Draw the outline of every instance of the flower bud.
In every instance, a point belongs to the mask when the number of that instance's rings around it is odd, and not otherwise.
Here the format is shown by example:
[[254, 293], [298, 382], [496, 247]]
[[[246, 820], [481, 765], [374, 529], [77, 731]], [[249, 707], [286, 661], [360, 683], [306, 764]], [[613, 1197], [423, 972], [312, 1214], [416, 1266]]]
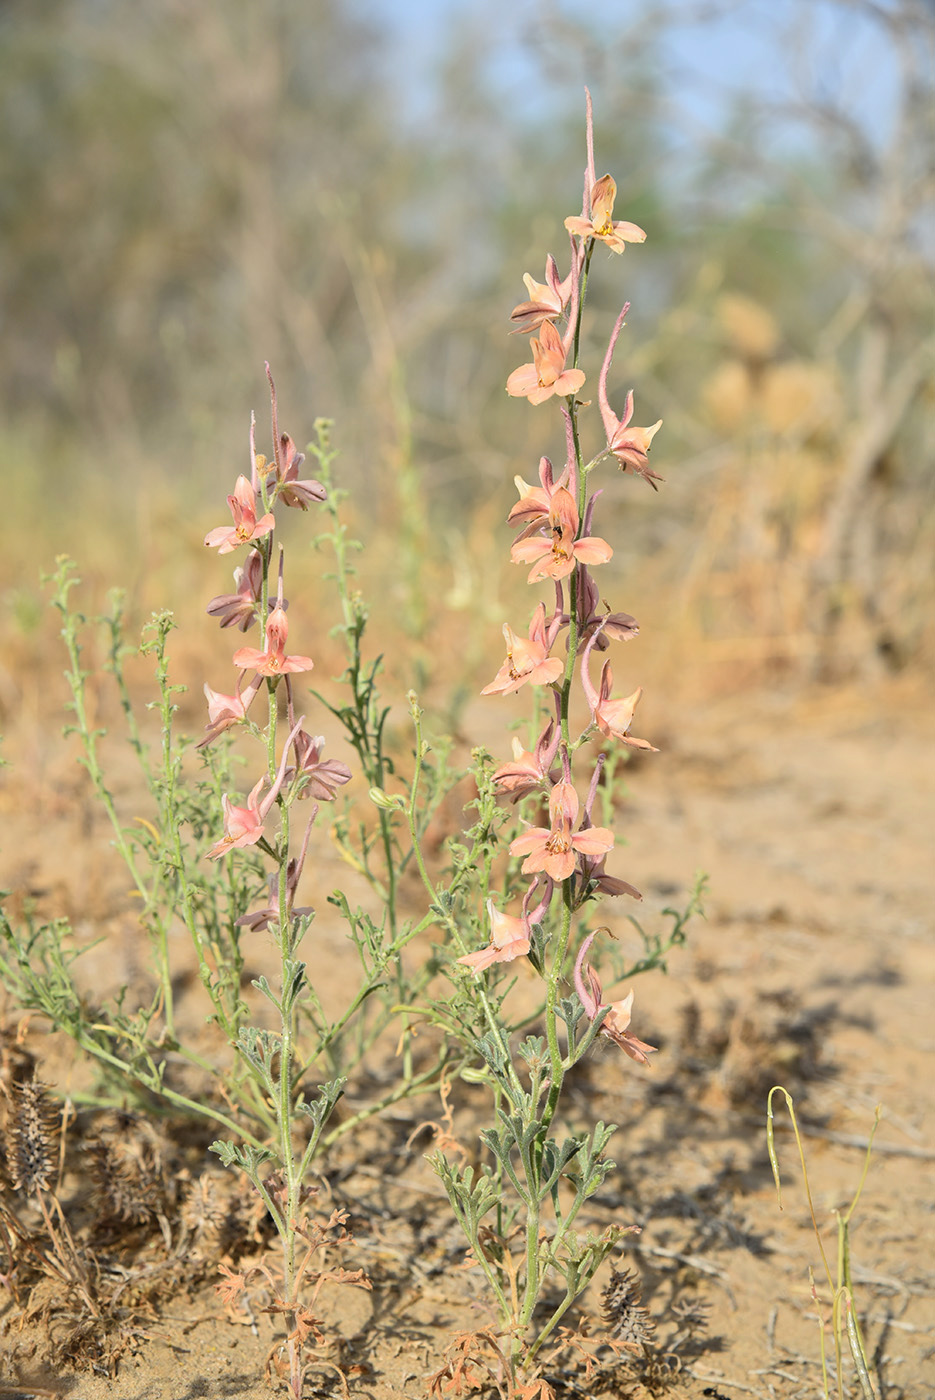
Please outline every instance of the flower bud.
[[382, 788], [374, 786], [369, 789], [369, 797], [372, 803], [380, 809], [387, 811], [398, 811], [403, 810], [406, 801], [400, 795], [392, 796], [386, 793]]

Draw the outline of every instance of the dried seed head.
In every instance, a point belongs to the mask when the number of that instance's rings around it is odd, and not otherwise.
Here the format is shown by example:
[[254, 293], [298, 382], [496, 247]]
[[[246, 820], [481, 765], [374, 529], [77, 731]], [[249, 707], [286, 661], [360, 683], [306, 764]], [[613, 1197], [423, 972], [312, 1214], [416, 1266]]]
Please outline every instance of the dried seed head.
[[99, 1220], [139, 1224], [155, 1218], [165, 1209], [165, 1192], [162, 1177], [162, 1161], [156, 1147], [145, 1139], [129, 1147], [102, 1136], [90, 1142], [86, 1149], [88, 1167], [94, 1186], [93, 1194]]
[[195, 1235], [206, 1235], [219, 1236], [228, 1217], [229, 1203], [219, 1199], [216, 1180], [206, 1173], [189, 1185], [182, 1207], [182, 1219], [187, 1228]]
[[654, 1330], [654, 1325], [645, 1309], [640, 1305], [641, 1295], [641, 1284], [638, 1278], [628, 1270], [612, 1269], [610, 1281], [602, 1292], [602, 1315], [610, 1337], [641, 1353], [650, 1341]]
[[680, 1330], [685, 1333], [705, 1332], [709, 1324], [709, 1315], [710, 1303], [695, 1299], [683, 1299], [672, 1303], [670, 1311]]
[[57, 1114], [46, 1099], [46, 1087], [34, 1073], [33, 1078], [13, 1086], [12, 1105], [6, 1145], [6, 1159], [13, 1189], [31, 1194], [39, 1189], [48, 1190], [54, 1171], [55, 1140]]

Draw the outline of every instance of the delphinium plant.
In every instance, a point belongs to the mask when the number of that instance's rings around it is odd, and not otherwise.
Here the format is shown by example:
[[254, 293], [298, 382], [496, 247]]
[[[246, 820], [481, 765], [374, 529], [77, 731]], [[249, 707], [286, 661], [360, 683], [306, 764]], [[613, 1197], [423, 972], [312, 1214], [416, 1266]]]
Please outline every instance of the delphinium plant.
[[[149, 804], [130, 821], [109, 782], [89, 691], [86, 619], [71, 605], [75, 568], [62, 558], [51, 583], [67, 652], [72, 732], [128, 873], [149, 948], [151, 989], [91, 1000], [72, 967], [80, 951], [65, 921], [0, 917], [0, 975], [20, 1003], [71, 1036], [101, 1072], [90, 1101], [141, 1104], [205, 1118], [224, 1133], [213, 1149], [248, 1178], [279, 1233], [281, 1262], [226, 1271], [222, 1294], [230, 1301], [259, 1279], [273, 1294], [269, 1310], [285, 1316], [287, 1337], [272, 1359], [296, 1400], [302, 1395], [308, 1344], [320, 1338], [312, 1304], [327, 1281], [367, 1285], [361, 1273], [314, 1267], [319, 1251], [348, 1243], [341, 1210], [322, 1223], [310, 1216], [310, 1173], [317, 1154], [364, 1119], [415, 1093], [448, 1089], [456, 1073], [491, 1090], [495, 1124], [481, 1135], [489, 1160], [478, 1170], [434, 1156], [435, 1165], [499, 1310], [501, 1330], [458, 1339], [456, 1358], [435, 1377], [436, 1392], [460, 1384], [480, 1338], [499, 1360], [496, 1382], [508, 1396], [549, 1396], [536, 1359], [622, 1232], [577, 1232], [579, 1213], [612, 1168], [603, 1153], [614, 1129], [600, 1122], [585, 1132], [566, 1131], [559, 1111], [565, 1079], [601, 1036], [643, 1066], [654, 1051], [630, 1029], [632, 995], [605, 1002], [590, 914], [600, 896], [640, 899], [634, 886], [607, 871], [620, 751], [653, 747], [629, 733], [640, 691], [616, 699], [606, 651], [638, 634], [635, 619], [603, 604], [596, 574], [614, 551], [594, 530], [598, 496], [591, 473], [608, 461], [656, 486], [646, 455], [657, 428], [632, 427], [632, 394], [618, 419], [610, 404], [610, 373], [626, 306], [615, 323], [597, 383], [605, 442], [588, 461], [582, 451], [579, 349], [589, 272], [595, 249], [644, 240], [636, 225], [613, 220], [614, 180], [595, 176], [590, 101], [583, 215], [569, 219], [571, 265], [564, 279], [550, 256], [542, 285], [526, 277], [529, 299], [513, 311], [514, 330], [531, 334], [532, 361], [509, 376], [508, 393], [537, 405], [556, 399], [564, 419], [564, 466], [540, 461], [538, 486], [519, 479], [511, 558], [551, 591], [519, 633], [504, 625], [507, 657], [485, 695], [533, 694], [528, 748], [515, 738], [512, 760], [500, 764], [478, 747], [469, 765], [476, 787], [468, 828], [428, 851], [428, 831], [464, 775], [452, 761], [452, 740], [432, 738], [417, 694], [407, 694], [415, 762], [406, 771], [388, 741], [380, 658], [366, 655], [367, 606], [354, 580], [352, 541], [341, 513], [329, 423], [316, 421], [316, 478], [300, 477], [304, 456], [281, 427], [271, 375], [272, 458], [258, 455], [251, 421], [248, 463], [227, 498], [232, 521], [209, 531], [204, 545], [238, 559], [233, 591], [212, 598], [206, 612], [224, 630], [258, 628], [262, 644], [233, 648], [231, 681], [222, 691], [205, 684], [209, 723], [197, 744], [180, 733], [169, 655], [173, 614], [155, 613], [138, 650], [156, 667], [158, 738], [150, 743], [128, 682], [125, 601], [116, 591], [103, 623], [107, 660]], [[324, 527], [314, 539], [335, 584], [346, 663], [338, 691], [308, 693], [314, 659], [289, 649], [290, 631], [306, 624], [288, 605], [281, 519], [288, 510], [324, 512]], [[299, 891], [322, 804], [329, 804], [332, 849], [363, 878], [372, 898], [358, 907], [339, 888], [330, 895], [359, 961], [342, 1006], [325, 1008], [302, 949], [315, 914]], [[177, 1008], [173, 941], [180, 928], [188, 934], [210, 1018], [227, 1048], [220, 1056], [197, 1046]], [[352, 768], [325, 755], [307, 715], [313, 704], [323, 704], [349, 740], [366, 799], [346, 796]], [[391, 1029], [399, 1048], [392, 1075], [337, 1113], [348, 1076], [364, 1077], [375, 1045]], [[640, 932], [645, 949], [627, 975], [659, 967], [683, 935], [695, 898], [664, 935]], [[514, 1010], [509, 997], [520, 958], [542, 979], [538, 1006]], [[273, 965], [246, 986], [244, 940], [261, 935]], [[400, 894], [411, 869], [428, 895], [419, 906]], [[415, 1044], [415, 1020], [439, 1026], [433, 1048]], [[439, 970], [455, 982], [447, 1002], [433, 995]], [[563, 1293], [542, 1308], [556, 1278]]]
[[[227, 498], [232, 520], [209, 531], [204, 546], [239, 559], [232, 592], [211, 598], [206, 612], [224, 630], [247, 632], [259, 624], [262, 644], [232, 647], [232, 682], [220, 690], [204, 684], [209, 721], [197, 745], [177, 730], [178, 685], [171, 680], [168, 644], [175, 622], [170, 612], [154, 614], [138, 651], [155, 662], [159, 735], [152, 744], [139, 720], [128, 678], [123, 596], [115, 592], [103, 623], [107, 660], [148, 798], [146, 813], [129, 821], [108, 777], [85, 664], [88, 622], [69, 601], [78, 582], [72, 562], [62, 558], [51, 581], [67, 653], [72, 725], [94, 794], [109, 819], [115, 846], [125, 865], [150, 949], [151, 996], [124, 986], [114, 998], [89, 998], [73, 967], [82, 950], [65, 920], [39, 921], [28, 908], [19, 924], [4, 912], [0, 924], [0, 974], [19, 1002], [71, 1036], [102, 1074], [86, 1097], [95, 1104], [129, 1102], [204, 1118], [225, 1133], [213, 1148], [227, 1165], [241, 1169], [261, 1198], [281, 1239], [282, 1265], [228, 1274], [222, 1290], [229, 1299], [257, 1279], [274, 1289], [273, 1310], [286, 1315], [286, 1358], [273, 1358], [295, 1396], [302, 1394], [304, 1342], [317, 1338], [307, 1294], [314, 1301], [323, 1280], [366, 1285], [362, 1274], [312, 1268], [317, 1250], [347, 1242], [343, 1216], [319, 1225], [309, 1215], [311, 1163], [322, 1148], [393, 1102], [437, 1085], [448, 1064], [465, 1058], [453, 1041], [417, 1062], [405, 1023], [394, 1076], [336, 1118], [344, 1087], [405, 1003], [419, 1000], [435, 964], [423, 958], [404, 964], [405, 946], [434, 923], [434, 911], [406, 921], [399, 906], [399, 882], [418, 838], [458, 773], [423, 753], [403, 802], [389, 799], [382, 788], [394, 769], [384, 740], [388, 708], [378, 693], [379, 659], [365, 660], [362, 646], [368, 610], [351, 584], [353, 548], [340, 514], [329, 423], [319, 420], [312, 449], [323, 481], [298, 475], [305, 457], [279, 425], [275, 387], [270, 375], [273, 456], [258, 455], [251, 420], [248, 466]], [[344, 728], [369, 790], [361, 817], [352, 805], [332, 822], [338, 850], [366, 879], [376, 899], [365, 911], [337, 890], [330, 898], [343, 917], [359, 963], [342, 1006], [325, 1008], [301, 951], [315, 911], [297, 901], [315, 822], [323, 803], [337, 805], [352, 768], [323, 754], [324, 741], [305, 724], [312, 657], [291, 650], [284, 547], [277, 541], [282, 511], [324, 507], [326, 527], [313, 542], [332, 553], [347, 663], [338, 700], [322, 701]], [[188, 934], [212, 1021], [229, 1049], [222, 1056], [197, 1048], [176, 1006], [173, 940], [181, 928]], [[263, 958], [256, 938], [274, 953], [274, 964], [245, 987], [245, 939], [252, 942], [251, 959]], [[248, 764], [249, 794], [240, 797], [242, 765]]]
[[[510, 864], [503, 874], [512, 908], [490, 891], [486, 945], [461, 952], [450, 971], [457, 988], [439, 1019], [476, 1054], [479, 1067], [467, 1074], [491, 1090], [496, 1124], [480, 1134], [488, 1155], [479, 1167], [458, 1164], [439, 1151], [431, 1158], [498, 1308], [500, 1328], [461, 1336], [432, 1386], [440, 1396], [467, 1385], [471, 1363], [485, 1364], [504, 1396], [546, 1398], [552, 1391], [535, 1363], [567, 1312], [627, 1229], [620, 1224], [582, 1234], [575, 1230], [582, 1208], [614, 1167], [603, 1154], [615, 1128], [598, 1121], [588, 1132], [567, 1132], [559, 1113], [564, 1083], [601, 1036], [641, 1067], [655, 1051], [631, 1027], [633, 993], [607, 1000], [592, 959], [607, 929], [587, 929], [593, 902], [603, 897], [640, 900], [637, 889], [604, 867], [615, 845], [612, 797], [602, 780], [620, 748], [654, 753], [653, 745], [630, 732], [641, 690], [616, 698], [610, 659], [604, 659], [596, 681], [593, 667], [612, 645], [629, 642], [639, 631], [633, 618], [604, 604], [598, 577], [614, 550], [596, 531], [599, 490], [594, 488], [597, 468], [610, 463], [653, 487], [660, 478], [649, 468], [647, 452], [660, 425], [634, 427], [632, 392], [618, 418], [610, 403], [613, 356], [628, 308], [624, 306], [612, 330], [596, 386], [604, 441], [590, 459], [582, 450], [585, 373], [578, 362], [589, 273], [595, 252], [643, 242], [646, 234], [634, 224], [614, 219], [615, 181], [595, 174], [590, 95], [583, 214], [567, 219], [571, 264], [564, 278], [550, 255], [544, 284], [525, 276], [529, 298], [513, 310], [514, 330], [531, 333], [531, 361], [509, 375], [507, 392], [534, 405], [558, 404], [564, 425], [564, 463], [559, 471], [543, 456], [535, 486], [516, 477], [519, 498], [508, 518], [518, 529], [510, 559], [528, 570], [528, 584], [548, 587], [549, 597], [535, 603], [528, 630], [505, 625], [506, 659], [483, 694], [500, 697], [526, 688], [534, 696], [530, 747], [514, 739], [513, 759], [480, 776], [480, 804], [509, 796], [531, 818], [509, 843]], [[542, 1002], [533, 1017], [511, 1015], [508, 999], [519, 960], [528, 962], [542, 981]], [[667, 949], [683, 940], [686, 915], [673, 912], [669, 937], [646, 938], [646, 954], [627, 974], [663, 963]], [[446, 912], [450, 944], [465, 946], [464, 924], [454, 911]], [[542, 1032], [520, 1037], [534, 1023]]]
[[[270, 931], [278, 954], [278, 975], [271, 981], [264, 973], [253, 984], [273, 1007], [273, 1027], [239, 1024], [234, 1050], [272, 1116], [273, 1130], [262, 1147], [236, 1140], [219, 1140], [212, 1146], [226, 1165], [240, 1167], [262, 1199], [281, 1239], [282, 1274], [264, 1271], [275, 1292], [273, 1309], [284, 1314], [288, 1328], [286, 1364], [281, 1369], [291, 1393], [300, 1400], [304, 1379], [303, 1345], [315, 1333], [314, 1316], [301, 1294], [311, 1260], [325, 1237], [308, 1215], [308, 1171], [324, 1129], [343, 1088], [343, 1078], [331, 1080], [309, 1095], [303, 1081], [309, 1067], [299, 1033], [299, 1007], [310, 1001], [319, 1045], [312, 1050], [311, 1065], [319, 1061], [320, 1043], [330, 1030], [299, 950], [314, 913], [295, 901], [319, 804], [352, 776], [346, 765], [322, 757], [323, 740], [306, 732], [303, 715], [296, 718], [292, 677], [310, 672], [315, 664], [309, 656], [286, 653], [289, 630], [284, 594], [284, 549], [275, 543], [276, 505], [304, 509], [326, 497], [322, 483], [297, 476], [303, 459], [288, 434], [279, 431], [275, 389], [271, 380], [274, 456], [270, 466], [257, 454], [251, 424], [249, 478], [242, 474], [228, 500], [234, 524], [209, 531], [204, 544], [224, 554], [249, 545], [247, 563], [236, 573], [237, 594], [216, 597], [207, 609], [227, 625], [248, 621], [255, 612], [264, 622], [265, 646], [240, 646], [231, 659], [239, 674], [233, 694], [219, 694], [206, 685], [210, 721], [202, 745], [209, 745], [230, 727], [243, 725], [262, 748], [264, 762], [244, 806], [223, 797], [224, 832], [207, 853], [209, 860], [236, 862], [239, 850], [254, 848], [270, 860], [268, 903], [237, 918], [236, 927]], [[261, 692], [267, 702], [259, 724], [250, 718], [250, 707]], [[226, 1287], [228, 1295], [246, 1285], [247, 1274], [232, 1277]], [[342, 1275], [344, 1282], [366, 1283], [360, 1273]], [[296, 1126], [303, 1115], [309, 1129], [299, 1140]], [[281, 689], [285, 692], [285, 722], [280, 721]], [[301, 798], [311, 799], [299, 823]]]

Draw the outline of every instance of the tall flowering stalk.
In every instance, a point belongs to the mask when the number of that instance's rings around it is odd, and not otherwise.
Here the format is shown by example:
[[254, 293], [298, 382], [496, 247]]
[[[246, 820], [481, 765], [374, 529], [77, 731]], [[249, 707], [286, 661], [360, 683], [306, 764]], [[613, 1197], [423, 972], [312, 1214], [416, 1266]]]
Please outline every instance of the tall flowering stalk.
[[[557, 1115], [565, 1077], [601, 1035], [645, 1066], [654, 1049], [630, 1031], [633, 994], [607, 1002], [598, 975], [586, 960], [596, 935], [589, 932], [574, 955], [577, 916], [599, 895], [641, 899], [636, 888], [604, 870], [615, 845], [614, 831], [594, 817], [601, 775], [607, 761], [606, 742], [655, 751], [651, 744], [628, 733], [641, 691], [614, 698], [611, 664], [605, 660], [598, 686], [591, 679], [592, 655], [637, 635], [637, 623], [602, 601], [599, 571], [613, 556], [612, 546], [596, 532], [598, 497], [593, 472], [608, 460], [656, 485], [645, 458], [659, 423], [648, 429], [631, 427], [632, 394], [618, 419], [610, 406], [613, 355], [627, 309], [617, 318], [597, 382], [604, 442], [588, 461], [581, 448], [587, 406], [579, 398], [588, 381], [578, 359], [591, 259], [601, 244], [617, 254], [646, 236], [636, 225], [613, 219], [616, 186], [611, 176], [595, 177], [591, 101], [587, 96], [587, 157], [582, 214], [567, 219], [571, 264], [564, 278], [550, 255], [544, 285], [525, 277], [530, 299], [513, 309], [514, 329], [532, 332], [530, 361], [510, 374], [506, 392], [535, 406], [557, 399], [563, 419], [564, 463], [558, 472], [547, 457], [540, 461], [537, 486], [516, 477], [519, 498], [508, 519], [520, 528], [511, 547], [511, 560], [527, 568], [530, 586], [548, 586], [548, 599], [536, 601], [528, 631], [505, 623], [506, 660], [483, 694], [503, 696], [528, 686], [536, 691], [537, 737], [529, 751], [515, 740], [513, 758], [492, 773], [492, 787], [499, 796], [547, 802], [547, 812], [512, 838], [508, 853], [522, 864], [507, 875], [518, 886], [513, 907], [504, 910], [495, 894], [489, 900], [489, 943], [456, 959], [463, 983], [451, 1001], [453, 1025], [476, 1047], [483, 1068], [474, 1075], [493, 1089], [498, 1126], [481, 1134], [493, 1162], [479, 1171], [454, 1165], [439, 1153], [432, 1159], [471, 1245], [474, 1261], [485, 1273], [497, 1300], [507, 1342], [497, 1350], [502, 1359], [501, 1390], [507, 1395], [546, 1394], [531, 1368], [541, 1348], [623, 1232], [619, 1226], [581, 1238], [572, 1229], [580, 1210], [614, 1165], [601, 1155], [614, 1129], [599, 1122], [589, 1134], [560, 1136]], [[530, 1036], [517, 1047], [510, 1037], [501, 982], [521, 960], [529, 961], [544, 983], [543, 1036]], [[533, 1316], [550, 1272], [563, 1278], [565, 1295], [530, 1335]], [[684, 919], [677, 918], [670, 940], [634, 971], [657, 962], [672, 943], [681, 941]], [[572, 963], [576, 997], [565, 994]]]
[[[313, 658], [288, 649], [290, 629], [284, 593], [284, 550], [276, 543], [277, 507], [305, 510], [327, 494], [321, 482], [297, 477], [303, 458], [287, 433], [280, 433], [275, 388], [271, 377], [273, 460], [269, 463], [256, 452], [254, 421], [250, 433], [250, 475], [240, 475], [228, 501], [234, 524], [210, 530], [203, 543], [223, 554], [244, 546], [251, 552], [235, 576], [238, 593], [213, 598], [206, 610], [225, 627], [235, 622], [246, 632], [255, 621], [262, 625], [263, 647], [245, 645], [233, 651], [232, 662], [238, 673], [234, 694], [220, 694], [205, 686], [210, 710], [203, 748], [237, 725], [245, 728], [262, 747], [263, 767], [244, 805], [223, 796], [223, 832], [205, 855], [211, 861], [235, 861], [243, 848], [255, 848], [272, 862], [267, 906], [241, 914], [237, 925], [251, 931], [267, 930], [278, 948], [279, 976], [273, 981], [263, 976], [254, 984], [273, 1007], [279, 1024], [273, 1030], [241, 1024], [234, 1049], [268, 1102], [274, 1129], [262, 1150], [229, 1139], [212, 1144], [224, 1163], [242, 1168], [263, 1200], [279, 1234], [282, 1247], [282, 1286], [275, 1305], [288, 1321], [287, 1360], [281, 1368], [292, 1394], [299, 1400], [304, 1383], [303, 1340], [310, 1330], [300, 1291], [311, 1234], [305, 1203], [310, 1190], [304, 1183], [329, 1116], [343, 1089], [341, 1077], [319, 1086], [311, 1102], [306, 1097], [298, 1036], [298, 1011], [311, 992], [299, 948], [313, 916], [311, 908], [296, 906], [296, 896], [320, 802], [333, 800], [336, 788], [350, 780], [351, 770], [339, 761], [321, 759], [323, 740], [305, 731], [303, 714], [297, 718], [292, 678], [313, 671]], [[249, 712], [261, 693], [265, 693], [265, 722], [261, 729]], [[296, 831], [292, 808], [314, 793], [302, 822]], [[286, 727], [279, 722], [281, 688], [285, 690]], [[297, 1128], [304, 1117], [309, 1125], [303, 1141], [298, 1140]]]
[[[379, 660], [367, 666], [360, 649], [368, 615], [360, 597], [350, 588], [349, 541], [337, 506], [344, 493], [333, 487], [330, 424], [318, 419], [313, 450], [323, 481], [299, 478], [303, 458], [288, 435], [279, 431], [275, 389], [271, 380], [274, 458], [269, 464], [257, 453], [251, 424], [251, 477], [240, 477], [229, 502], [235, 526], [210, 530], [204, 544], [223, 553], [242, 545], [250, 553], [235, 574], [236, 593], [212, 599], [206, 611], [223, 626], [261, 624], [262, 645], [240, 645], [231, 656], [238, 677], [230, 694], [205, 686], [209, 721], [200, 746], [207, 747], [236, 727], [263, 746], [263, 764], [245, 802], [223, 795], [223, 828], [205, 858], [234, 866], [248, 853], [261, 853], [271, 864], [264, 903], [241, 914], [236, 922], [241, 931], [271, 935], [278, 951], [278, 978], [259, 977], [254, 985], [273, 1007], [279, 1024], [273, 1030], [241, 1024], [235, 1042], [236, 1052], [268, 1103], [273, 1127], [263, 1148], [228, 1140], [212, 1144], [225, 1163], [243, 1169], [265, 1203], [282, 1241], [282, 1286], [273, 1309], [286, 1315], [288, 1333], [282, 1372], [296, 1400], [303, 1394], [303, 1342], [315, 1335], [316, 1321], [306, 1298], [309, 1261], [320, 1240], [305, 1211], [308, 1172], [316, 1152], [389, 1104], [438, 1086], [448, 1068], [464, 1059], [445, 1044], [434, 1063], [415, 1065], [404, 1019], [399, 1076], [382, 1096], [345, 1115], [339, 1124], [330, 1121], [347, 1077], [406, 1003], [420, 996], [432, 972], [404, 966], [403, 949], [435, 920], [431, 912], [420, 921], [403, 920], [398, 905], [398, 877], [412, 851], [400, 833], [421, 832], [432, 811], [421, 808], [420, 786], [428, 780], [428, 763], [418, 763], [407, 799], [389, 797], [381, 786], [394, 771], [382, 738], [386, 715], [376, 688]], [[341, 704], [312, 693], [343, 726], [368, 787], [379, 835], [361, 824], [355, 841], [346, 809], [332, 820], [337, 849], [368, 881], [380, 907], [376, 921], [337, 890], [330, 898], [343, 917], [360, 962], [360, 975], [351, 985], [344, 1010], [327, 1016], [299, 951], [315, 911], [296, 902], [313, 826], [322, 803], [331, 803], [352, 775], [346, 764], [323, 757], [324, 740], [307, 732], [297, 701], [297, 685], [315, 669], [313, 659], [292, 649], [286, 597], [284, 551], [275, 538], [280, 508], [305, 509], [321, 501], [329, 526], [313, 542], [330, 547], [343, 619], [336, 630], [344, 638], [348, 660]], [[313, 1069], [334, 1075], [310, 1094], [302, 1079]], [[246, 1277], [233, 1274], [220, 1288], [231, 1299], [246, 1286]], [[361, 1273], [328, 1273], [333, 1281], [369, 1286]], [[265, 694], [265, 714], [256, 715]]]

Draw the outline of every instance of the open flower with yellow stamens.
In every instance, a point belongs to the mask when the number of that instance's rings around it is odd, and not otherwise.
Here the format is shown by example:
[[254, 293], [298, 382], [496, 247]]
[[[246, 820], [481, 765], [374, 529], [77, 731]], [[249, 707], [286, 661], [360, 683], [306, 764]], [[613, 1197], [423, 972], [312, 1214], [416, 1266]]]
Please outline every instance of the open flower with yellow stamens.
[[614, 833], [607, 828], [590, 827], [583, 831], [573, 832], [579, 814], [579, 800], [573, 785], [564, 781], [555, 785], [550, 795], [549, 804], [551, 826], [547, 828], [534, 827], [516, 838], [510, 845], [510, 855], [526, 855], [522, 868], [524, 875], [542, 871], [557, 883], [569, 878], [574, 871], [578, 854], [601, 856], [614, 847]]
[[569, 575], [577, 563], [596, 565], [606, 562], [612, 557], [613, 551], [610, 545], [600, 537], [585, 536], [576, 540], [579, 521], [578, 509], [569, 491], [563, 487], [555, 490], [550, 500], [548, 520], [551, 538], [538, 537], [527, 539], [519, 538], [511, 548], [511, 558], [514, 563], [533, 563], [527, 581], [533, 583], [545, 577], [559, 580]]
[[550, 321], [543, 321], [539, 339], [533, 337], [530, 342], [534, 363], [524, 365], [513, 371], [507, 380], [507, 393], [514, 397], [526, 397], [531, 404], [538, 405], [554, 395], [565, 396], [576, 394], [586, 381], [584, 372], [578, 369], [565, 369], [567, 350], [560, 335]]
[[482, 695], [514, 693], [527, 683], [540, 685], [553, 683], [558, 680], [564, 668], [560, 658], [550, 658], [549, 653], [554, 637], [545, 626], [545, 605], [540, 603], [533, 616], [527, 638], [518, 637], [507, 623], [503, 625], [503, 633], [507, 647], [507, 655], [494, 680], [480, 691]]
[[590, 196], [590, 219], [574, 215], [565, 219], [565, 227], [570, 233], [583, 239], [593, 238], [605, 243], [614, 253], [623, 253], [626, 243], [643, 243], [647, 237], [645, 231], [636, 225], [626, 221], [614, 221], [612, 217], [617, 189], [615, 181], [608, 173], [593, 184]]
[[209, 531], [204, 540], [205, 547], [218, 548], [220, 554], [229, 553], [238, 547], [268, 534], [275, 527], [275, 516], [270, 512], [257, 519], [257, 493], [248, 478], [242, 475], [237, 478], [233, 493], [227, 497], [234, 523], [232, 527], [221, 526]]

